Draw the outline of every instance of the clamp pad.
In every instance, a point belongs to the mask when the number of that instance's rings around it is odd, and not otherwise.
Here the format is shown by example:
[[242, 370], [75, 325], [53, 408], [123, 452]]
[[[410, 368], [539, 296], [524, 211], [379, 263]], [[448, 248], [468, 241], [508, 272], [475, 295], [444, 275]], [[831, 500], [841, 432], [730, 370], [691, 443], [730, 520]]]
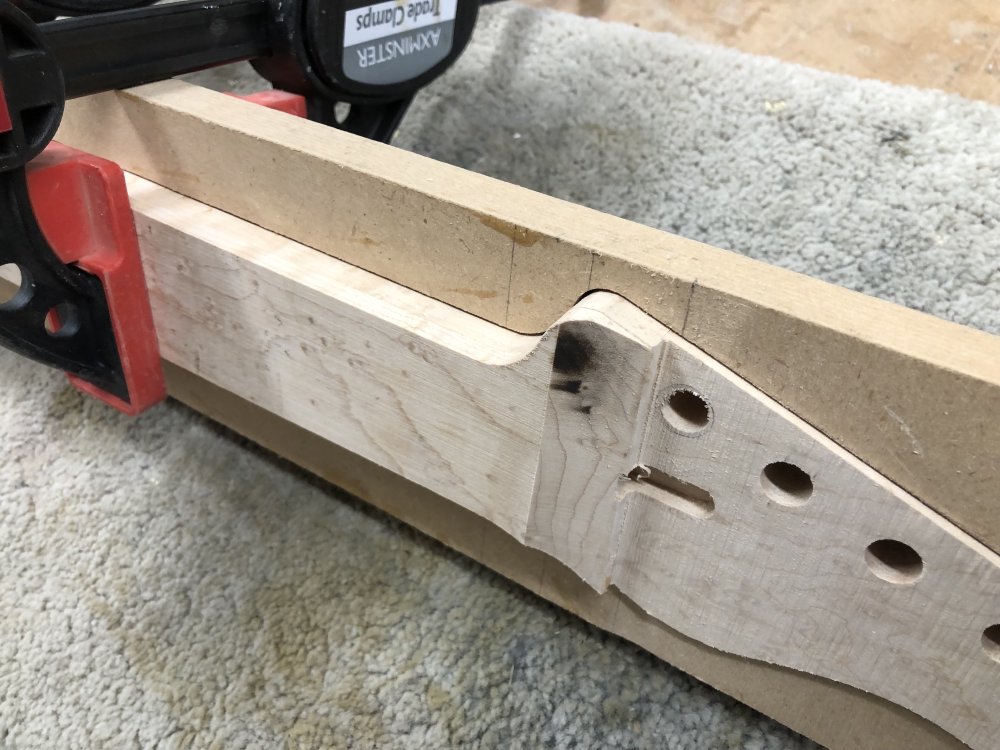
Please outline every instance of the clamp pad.
[[64, 264], [73, 264], [97, 278], [103, 286], [128, 393], [127, 401], [75, 375], [67, 374], [74, 387], [134, 416], [166, 398], [166, 388], [132, 213], [122, 170], [115, 163], [54, 142], [27, 166], [29, 195], [38, 222], [47, 241]]

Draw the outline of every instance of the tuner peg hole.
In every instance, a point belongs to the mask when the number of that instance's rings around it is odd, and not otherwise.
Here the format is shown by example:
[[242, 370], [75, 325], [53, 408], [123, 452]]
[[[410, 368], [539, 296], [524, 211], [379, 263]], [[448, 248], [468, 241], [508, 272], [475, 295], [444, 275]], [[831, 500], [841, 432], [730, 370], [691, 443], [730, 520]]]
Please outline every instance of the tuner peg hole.
[[668, 424], [678, 432], [685, 435], [695, 435], [708, 428], [712, 420], [712, 408], [705, 398], [692, 389], [680, 387], [672, 391], [665, 401], [661, 411], [663, 417]]
[[910, 546], [901, 541], [890, 539], [881, 539], [870, 544], [867, 548], [865, 554], [865, 559], [870, 571], [877, 577], [884, 581], [895, 584], [904, 585], [915, 583], [923, 574], [923, 561], [920, 555]]

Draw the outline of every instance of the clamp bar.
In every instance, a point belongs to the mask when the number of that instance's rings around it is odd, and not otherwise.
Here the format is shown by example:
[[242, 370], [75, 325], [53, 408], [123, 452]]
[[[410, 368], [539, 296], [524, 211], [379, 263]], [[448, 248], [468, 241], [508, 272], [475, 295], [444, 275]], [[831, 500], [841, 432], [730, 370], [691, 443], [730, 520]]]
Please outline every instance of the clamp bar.
[[39, 27], [65, 78], [66, 98], [73, 98], [154, 81], [223, 64], [271, 55], [269, 7], [267, 0], [223, 0], [213, 3], [189, 1], [41, 23]]

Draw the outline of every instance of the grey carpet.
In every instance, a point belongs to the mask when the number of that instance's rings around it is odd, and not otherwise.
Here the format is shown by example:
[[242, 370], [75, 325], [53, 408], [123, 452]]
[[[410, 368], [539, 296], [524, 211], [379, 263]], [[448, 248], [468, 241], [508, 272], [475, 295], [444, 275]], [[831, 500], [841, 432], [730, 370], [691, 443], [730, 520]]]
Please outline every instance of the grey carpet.
[[[59, 375], [0, 352], [0, 534], [0, 745], [8, 748], [485, 747], [813, 748], [812, 744], [621, 641], [595, 631], [489, 572], [257, 450], [172, 402], [131, 421], [77, 395]], [[834, 77], [677, 38], [500, 5], [486, 13], [473, 46], [457, 68], [420, 98], [398, 138], [399, 145], [995, 331], [1000, 329], [998, 254], [998, 110], [947, 96]], [[218, 84], [253, 85], [244, 72], [229, 70], [206, 77]]]

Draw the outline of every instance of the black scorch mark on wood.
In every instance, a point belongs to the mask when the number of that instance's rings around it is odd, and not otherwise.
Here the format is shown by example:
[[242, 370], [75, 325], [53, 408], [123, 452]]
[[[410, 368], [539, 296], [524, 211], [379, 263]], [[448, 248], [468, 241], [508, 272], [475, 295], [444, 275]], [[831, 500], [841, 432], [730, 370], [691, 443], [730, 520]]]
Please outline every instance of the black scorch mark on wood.
[[554, 371], [550, 386], [551, 389], [579, 396], [575, 401], [574, 410], [587, 415], [591, 414], [594, 402], [586, 381], [586, 375], [596, 368], [594, 345], [588, 338], [572, 329], [569, 324], [562, 327], [559, 332], [554, 354], [553, 367]]
[[562, 391], [573, 394], [579, 394], [583, 385], [582, 380], [576, 379], [571, 379], [565, 380], [557, 378], [554, 378], [551, 385], [551, 389]]
[[586, 338], [568, 328], [568, 326], [564, 326], [560, 329], [554, 355], [553, 366], [556, 372], [566, 375], [583, 375], [593, 364], [594, 347]]

